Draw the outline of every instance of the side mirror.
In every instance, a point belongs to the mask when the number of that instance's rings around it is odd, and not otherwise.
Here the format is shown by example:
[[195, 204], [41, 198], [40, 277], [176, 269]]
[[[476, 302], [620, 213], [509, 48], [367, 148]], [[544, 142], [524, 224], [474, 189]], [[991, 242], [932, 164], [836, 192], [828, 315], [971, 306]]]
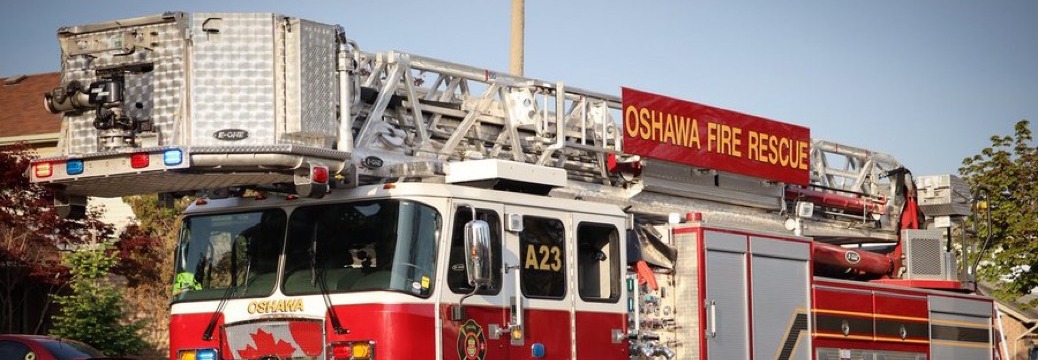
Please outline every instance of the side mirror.
[[486, 288], [492, 285], [492, 258], [490, 229], [489, 225], [486, 221], [478, 220], [474, 220], [466, 223], [464, 229], [465, 263], [468, 281], [470, 285]]

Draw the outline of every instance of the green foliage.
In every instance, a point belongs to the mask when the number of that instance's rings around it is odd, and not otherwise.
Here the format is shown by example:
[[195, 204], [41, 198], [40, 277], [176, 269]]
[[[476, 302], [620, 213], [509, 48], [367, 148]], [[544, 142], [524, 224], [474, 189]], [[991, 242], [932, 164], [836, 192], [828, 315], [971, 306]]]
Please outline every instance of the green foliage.
[[153, 303], [166, 307], [169, 300], [173, 277], [173, 256], [176, 245], [179, 226], [179, 216], [189, 203], [191, 199], [183, 198], [173, 202], [172, 206], [160, 206], [157, 195], [124, 196], [123, 201], [130, 205], [135, 215], [135, 223], [129, 226], [117, 246], [124, 260], [117, 269], [119, 273], [124, 273], [130, 278], [132, 287], [136, 279], [138, 283], [150, 283]]
[[[982, 150], [980, 154], [964, 159], [959, 172], [974, 190], [975, 196], [987, 197], [986, 208], [982, 206], [977, 209], [980, 218], [977, 236], [981, 244], [990, 235], [991, 243], [988, 251], [984, 254], [980, 274], [987, 280], [998, 285], [995, 295], [1006, 300], [1012, 300], [1038, 287], [1038, 208], [1038, 148], [1034, 144], [1028, 121], [1022, 120], [1015, 125], [1015, 135], [991, 136], [992, 146]], [[984, 226], [989, 215], [991, 220], [990, 227]]]
[[139, 353], [146, 345], [138, 335], [141, 325], [137, 323], [122, 323], [126, 316], [122, 306], [122, 295], [110, 281], [109, 273], [118, 261], [115, 255], [107, 252], [103, 249], [77, 251], [70, 254], [65, 259], [71, 270], [71, 294], [66, 296], [56, 296], [54, 301], [61, 306], [60, 315], [55, 316], [51, 335], [77, 340], [90, 344], [110, 356], [120, 356]]
[[140, 355], [157, 358], [168, 355], [167, 340], [169, 336], [169, 302], [172, 289], [174, 264], [173, 257], [179, 225], [178, 216], [191, 200], [186, 198], [174, 202], [173, 206], [167, 207], [159, 206], [157, 195], [139, 195], [122, 198], [130, 206], [136, 216], [135, 222], [127, 227], [116, 244], [116, 249], [120, 255], [121, 261], [114, 271], [126, 277], [128, 282], [124, 298], [128, 307], [136, 311], [133, 318], [139, 320], [143, 327], [140, 333], [149, 345]]
[[193, 199], [186, 197], [173, 201], [172, 206], [160, 206], [157, 195], [143, 195], [124, 197], [123, 201], [130, 205], [141, 228], [146, 231], [157, 235], [166, 236], [171, 234], [175, 234], [177, 220], [182, 211]]

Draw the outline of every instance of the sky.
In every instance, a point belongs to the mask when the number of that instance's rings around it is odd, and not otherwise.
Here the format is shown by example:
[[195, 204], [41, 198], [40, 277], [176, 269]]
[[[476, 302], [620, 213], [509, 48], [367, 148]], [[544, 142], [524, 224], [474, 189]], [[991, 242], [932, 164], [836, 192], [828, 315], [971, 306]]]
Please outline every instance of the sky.
[[[775, 1], [702, 1], [526, 0], [525, 76], [619, 96], [624, 86], [809, 127], [812, 137], [892, 154], [917, 175], [956, 173], [963, 160], [990, 145], [992, 135], [1011, 135], [1016, 121], [1038, 119], [1038, 0], [975, 1], [971, 0]], [[186, 1], [0, 1], [0, 48], [0, 77], [60, 70], [56, 28], [175, 11], [274, 12], [342, 26], [364, 51], [397, 50], [504, 72], [508, 70], [510, 0], [372, 1], [286, 1], [258, 0]]]

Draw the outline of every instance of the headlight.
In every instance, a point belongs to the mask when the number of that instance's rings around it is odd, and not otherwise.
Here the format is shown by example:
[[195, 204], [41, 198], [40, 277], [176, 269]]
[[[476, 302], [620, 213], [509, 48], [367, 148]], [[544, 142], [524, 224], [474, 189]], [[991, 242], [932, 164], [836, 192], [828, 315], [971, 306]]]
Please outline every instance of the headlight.
[[217, 349], [191, 349], [189, 350], [180, 350], [178, 354], [178, 360], [217, 360]]

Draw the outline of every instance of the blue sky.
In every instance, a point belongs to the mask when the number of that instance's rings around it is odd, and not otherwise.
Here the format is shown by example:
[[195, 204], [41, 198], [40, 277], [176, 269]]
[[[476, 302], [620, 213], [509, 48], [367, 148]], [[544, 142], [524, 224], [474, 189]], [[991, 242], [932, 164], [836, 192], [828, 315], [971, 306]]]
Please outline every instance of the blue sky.
[[[1020, 0], [992, 1], [942, 0], [878, 1], [563, 1], [527, 0], [526, 76], [618, 95], [621, 85], [810, 127], [814, 137], [893, 154], [917, 175], [956, 172], [962, 160], [990, 144], [990, 135], [1011, 133], [1013, 124], [1020, 119], [1032, 120], [1032, 130], [1038, 130], [1038, 10], [1038, 1]], [[398, 50], [506, 72], [508, 68], [509, 1], [174, 1], [97, 1], [54, 2], [10, 1], [0, 2], [0, 47], [0, 76], [58, 71], [59, 53], [54, 32], [59, 27], [170, 11], [222, 11], [275, 12], [343, 26], [365, 51]]]

